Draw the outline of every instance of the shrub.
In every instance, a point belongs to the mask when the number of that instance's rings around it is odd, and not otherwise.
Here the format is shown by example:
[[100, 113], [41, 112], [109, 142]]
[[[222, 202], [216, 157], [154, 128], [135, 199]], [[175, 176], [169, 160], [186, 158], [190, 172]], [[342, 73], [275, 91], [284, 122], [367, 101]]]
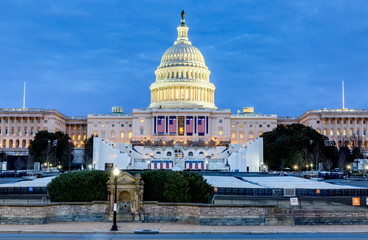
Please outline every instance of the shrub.
[[110, 173], [106, 171], [90, 170], [85, 170], [83, 171], [71, 172], [60, 175], [52, 180], [47, 186], [48, 192], [52, 202], [88, 202], [98, 200], [107, 200], [107, 186], [106, 184], [110, 175]]
[[203, 176], [197, 173], [187, 172], [177, 172], [161, 170], [150, 170], [142, 172], [142, 178], [145, 183], [144, 190], [144, 200], [147, 201], [172, 202], [183, 202], [204, 203], [208, 203], [209, 196], [213, 196], [213, 187], [207, 183]]

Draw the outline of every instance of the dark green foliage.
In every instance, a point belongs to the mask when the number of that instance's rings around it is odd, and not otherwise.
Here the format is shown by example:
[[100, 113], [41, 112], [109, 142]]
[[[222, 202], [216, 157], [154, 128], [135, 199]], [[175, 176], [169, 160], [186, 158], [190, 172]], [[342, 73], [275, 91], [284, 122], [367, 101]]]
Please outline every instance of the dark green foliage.
[[299, 124], [293, 124], [288, 126], [278, 125], [273, 131], [264, 133], [263, 135], [264, 141], [264, 155], [265, 163], [272, 169], [277, 170], [281, 170], [286, 167], [293, 169], [293, 165], [297, 165], [299, 169], [305, 168], [306, 164], [318, 162], [324, 162], [326, 166], [328, 161], [336, 161], [337, 151], [336, 147], [325, 147], [324, 141], [329, 139], [327, 137], [320, 134], [310, 127]]
[[89, 165], [93, 163], [93, 143], [94, 135], [93, 135], [87, 139], [85, 143], [84, 150], [84, 167], [87, 168], [88, 166]]
[[179, 172], [160, 170], [151, 170], [142, 172], [142, 178], [145, 183], [144, 190], [144, 200], [147, 201], [172, 202], [183, 202], [204, 203], [208, 202], [209, 197], [213, 195], [213, 187], [206, 182], [203, 178], [203, 176], [197, 173], [187, 172]]
[[[73, 158], [72, 152], [74, 147], [70, 141], [70, 137], [66, 134], [62, 132], [53, 133], [46, 131], [39, 131], [35, 136], [29, 147], [29, 152], [34, 162], [39, 162], [42, 164], [47, 162], [53, 165], [53, 166], [60, 165], [64, 168], [68, 167], [71, 162]], [[52, 146], [54, 140], [57, 140], [57, 146]]]
[[85, 170], [83, 171], [71, 172], [60, 175], [51, 181], [47, 186], [48, 192], [52, 202], [89, 202], [99, 200], [107, 200], [107, 182], [111, 173], [107, 171], [89, 170]]

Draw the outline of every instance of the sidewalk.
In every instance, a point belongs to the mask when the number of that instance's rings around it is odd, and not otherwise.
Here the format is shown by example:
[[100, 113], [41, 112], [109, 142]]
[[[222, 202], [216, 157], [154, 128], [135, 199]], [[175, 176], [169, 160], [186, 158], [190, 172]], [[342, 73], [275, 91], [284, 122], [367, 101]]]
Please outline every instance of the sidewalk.
[[[158, 230], [160, 234], [177, 233], [203, 233], [207, 234], [226, 233], [263, 234], [294, 233], [314, 233], [343, 232], [368, 233], [368, 225], [330, 225], [308, 226], [201, 226], [193, 224], [177, 223], [132, 223], [118, 222], [117, 226], [119, 230], [113, 233], [127, 234], [131, 234], [138, 230]], [[85, 222], [69, 223], [52, 223], [40, 225], [0, 225], [0, 232], [15, 233], [112, 233], [111, 230], [112, 223], [100, 222]]]

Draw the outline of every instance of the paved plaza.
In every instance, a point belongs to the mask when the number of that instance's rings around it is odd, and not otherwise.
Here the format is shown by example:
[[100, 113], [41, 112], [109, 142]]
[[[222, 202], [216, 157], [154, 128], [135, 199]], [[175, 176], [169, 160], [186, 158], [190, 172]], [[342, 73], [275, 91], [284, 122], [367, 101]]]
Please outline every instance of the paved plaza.
[[[345, 233], [349, 232], [364, 233], [368, 233], [368, 225], [344, 225], [294, 226], [204, 226], [192, 224], [178, 223], [142, 223], [122, 222], [118, 222], [118, 233], [133, 233], [138, 230], [158, 230], [160, 234], [181, 233], [234, 233], [257, 234], [301, 233], [321, 233], [338, 232]], [[110, 232], [112, 224], [111, 222], [88, 222], [74, 223], [53, 223], [38, 225], [0, 225], [0, 233], [82, 233], [105, 233]]]

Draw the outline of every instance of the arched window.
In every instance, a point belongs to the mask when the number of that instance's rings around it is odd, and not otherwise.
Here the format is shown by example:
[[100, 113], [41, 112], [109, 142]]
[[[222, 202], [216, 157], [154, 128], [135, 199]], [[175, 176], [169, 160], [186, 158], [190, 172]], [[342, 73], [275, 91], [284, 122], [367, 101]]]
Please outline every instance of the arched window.
[[167, 156], [172, 156], [172, 152], [167, 152]]
[[193, 156], [193, 152], [190, 151], [188, 154], [188, 156]]
[[160, 155], [161, 153], [162, 152], [158, 151], [157, 150], [156, 155]]
[[205, 154], [201, 151], [201, 152], [198, 153], [201, 155]]

